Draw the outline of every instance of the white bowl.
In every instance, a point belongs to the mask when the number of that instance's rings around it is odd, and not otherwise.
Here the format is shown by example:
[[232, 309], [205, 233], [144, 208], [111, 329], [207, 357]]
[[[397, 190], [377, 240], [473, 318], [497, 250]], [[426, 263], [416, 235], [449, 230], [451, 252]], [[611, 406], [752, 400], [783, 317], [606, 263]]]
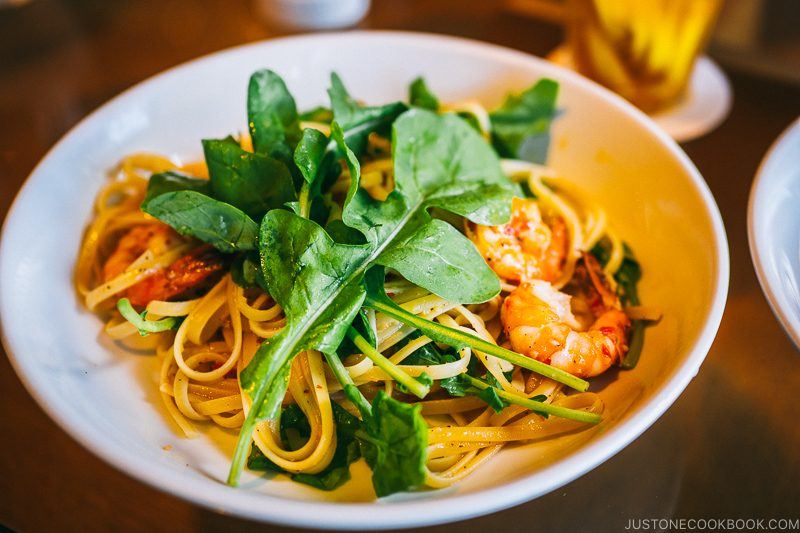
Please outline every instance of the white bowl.
[[[58, 424], [98, 456], [142, 481], [208, 508], [261, 520], [303, 526], [364, 529], [416, 526], [468, 518], [518, 504], [557, 488], [600, 464], [636, 438], [668, 408], [697, 372], [713, 340], [723, 313], [729, 275], [728, 248], [720, 215], [706, 184], [686, 155], [651, 120], [618, 97], [578, 75], [522, 53], [472, 41], [428, 35], [385, 32], [360, 32], [296, 37], [253, 44], [205, 57], [161, 74], [120, 95], [84, 120], [58, 143], [33, 172], [17, 198], [5, 225], [0, 253], [0, 302], [6, 347], [14, 367], [32, 395]], [[544, 443], [509, 447], [465, 481], [450, 489], [404, 494], [374, 503], [365, 465], [356, 464], [351, 482], [328, 494], [281, 478], [270, 481], [249, 474], [237, 490], [224, 485], [235, 435], [213, 428], [195, 440], [180, 439], [162, 409], [155, 385], [156, 366], [152, 356], [123, 352], [101, 334], [101, 321], [81, 308], [72, 290], [71, 273], [82, 232], [90, 216], [93, 199], [107, 172], [124, 154], [145, 150], [192, 158], [201, 155], [199, 139], [245, 130], [245, 92], [250, 72], [268, 66], [283, 75], [302, 108], [323, 103], [330, 70], [338, 71], [357, 97], [373, 103], [405, 98], [408, 81], [421, 74], [445, 101], [476, 97], [490, 107], [498, 105], [508, 91], [519, 91], [544, 76], [560, 81], [562, 114], [555, 123], [550, 162], [562, 175], [569, 176], [605, 206], [619, 232], [638, 254], [645, 272], [640, 291], [644, 303], [662, 308], [664, 319], [649, 331], [638, 368], [595, 384], [606, 404], [605, 421], [595, 429]]]
[[796, 346], [800, 347], [800, 209], [800, 123], [799, 117], [773, 144], [762, 161], [751, 189], [748, 208], [748, 237], [751, 254], [760, 283], [773, 311]]

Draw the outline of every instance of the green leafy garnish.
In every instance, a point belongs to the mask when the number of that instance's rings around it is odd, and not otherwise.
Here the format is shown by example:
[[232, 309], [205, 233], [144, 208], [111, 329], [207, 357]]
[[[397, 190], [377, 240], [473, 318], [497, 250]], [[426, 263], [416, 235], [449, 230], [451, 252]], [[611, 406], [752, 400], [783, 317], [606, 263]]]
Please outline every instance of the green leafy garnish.
[[238, 285], [244, 288], [250, 288], [258, 286], [265, 288], [266, 284], [260, 271], [258, 254], [255, 252], [247, 252], [237, 255], [232, 262], [230, 271], [233, 281]]
[[249, 80], [247, 106], [248, 124], [253, 143], [254, 151], [261, 154], [267, 154], [288, 164], [291, 162], [293, 150], [301, 135], [298, 115], [295, 102], [282, 79], [273, 71], [265, 69], [255, 72]]
[[375, 133], [387, 136], [395, 119], [408, 108], [401, 101], [379, 106], [363, 106], [353, 99], [336, 73], [331, 73], [331, 86], [328, 91], [331, 103], [333, 118], [344, 132], [347, 144], [356, 155], [360, 155], [366, 150], [368, 134]]
[[417, 77], [411, 84], [409, 88], [409, 101], [412, 106], [418, 107], [432, 111], [438, 111], [440, 104], [438, 98], [430, 91], [423, 77]]
[[[597, 414], [577, 409], [572, 409], [542, 402], [546, 397], [538, 396], [530, 399], [504, 390], [498, 387], [494, 387], [483, 381], [466, 374], [462, 374], [464, 380], [468, 382], [483, 393], [478, 395], [496, 411], [502, 410], [508, 403], [519, 405], [544, 416], [551, 415], [582, 422], [596, 424], [602, 421], [602, 417]], [[490, 388], [492, 393], [486, 393]]]
[[[635, 306], [640, 304], [638, 293], [638, 283], [642, 275], [641, 266], [635, 258], [631, 249], [627, 244], [623, 243], [624, 258], [614, 277], [618, 285], [618, 291], [621, 301], [627, 305]], [[646, 322], [642, 320], [632, 320], [628, 351], [619, 366], [627, 370], [634, 368], [637, 364], [643, 348]], [[606, 265], [609, 259], [610, 251], [604, 243], [600, 242], [590, 251], [598, 260], [602, 266]]]
[[209, 196], [211, 193], [211, 186], [209, 180], [187, 176], [177, 172], [171, 171], [154, 174], [149, 178], [145, 201], [146, 202], [162, 194], [170, 192], [186, 190], [194, 191]]
[[[434, 238], [430, 250], [417, 243], [417, 233], [425, 233], [433, 222], [426, 210], [433, 205], [456, 212], [477, 223], [498, 224], [508, 219], [513, 188], [499, 168], [499, 162], [493, 152], [472, 129], [456, 117], [438, 116], [426, 111], [411, 110], [394, 123], [394, 142], [399, 147], [395, 152], [395, 189], [384, 202], [375, 201], [359, 187], [359, 165], [354, 153], [348, 148], [338, 124], [332, 123], [332, 133], [350, 168], [351, 184], [342, 213], [343, 222], [362, 233], [367, 242], [360, 245], [338, 244], [317, 224], [288, 211], [272, 210], [263, 217], [259, 235], [261, 271], [270, 273], [266, 280], [268, 291], [285, 312], [285, 328], [269, 341], [262, 344], [240, 377], [243, 392], [251, 398], [253, 407], [243, 425], [229, 478], [230, 484], [235, 484], [243, 465], [253, 428], [257, 421], [273, 417], [276, 413], [261, 409], [276, 393], [272, 382], [295, 354], [304, 349], [315, 349], [327, 354], [334, 354], [364, 300], [365, 290], [360, 281], [368, 268], [377, 263], [395, 268], [409, 279], [449, 300], [463, 302], [481, 302], [499, 293], [499, 282], [470, 242], [454, 229], [452, 238], [444, 245]], [[428, 261], [428, 275], [408, 264], [414, 253]], [[413, 243], [408, 253], [400, 250], [396, 243]], [[461, 283], [465, 279], [482, 281], [480, 285]], [[474, 260], [464, 261], [471, 253]], [[431, 274], [448, 276], [442, 279]]]
[[120, 313], [125, 319], [136, 327], [141, 336], [146, 336], [151, 333], [156, 333], [166, 331], [174, 328], [181, 323], [181, 319], [177, 317], [167, 317], [157, 320], [150, 320], [146, 319], [147, 311], [140, 313], [136, 312], [128, 298], [123, 298], [117, 301], [117, 308]]
[[258, 225], [245, 213], [237, 208], [193, 190], [181, 190], [161, 194], [143, 202], [141, 206], [142, 210], [174, 228], [178, 233], [194, 237], [213, 246], [224, 253], [255, 250], [258, 231]]
[[213, 197], [240, 209], [255, 220], [259, 220], [268, 210], [281, 207], [296, 198], [294, 186], [291, 174], [285, 163], [266, 154], [245, 151], [234, 138], [229, 137], [219, 140], [203, 140], [205, 159], [209, 171], [210, 183]]
[[371, 468], [373, 485], [378, 498], [398, 492], [411, 490], [422, 485], [426, 476], [427, 440], [428, 427], [421, 414], [421, 406], [400, 402], [389, 397], [384, 391], [380, 391], [374, 400], [372, 406], [372, 416], [363, 422], [363, 429], [357, 432], [362, 454]]
[[509, 95], [501, 107], [490, 113], [493, 143], [500, 156], [526, 160], [541, 164], [546, 161], [550, 140], [550, 125], [556, 114], [556, 102], [558, 91], [558, 83], [549, 79], [541, 79], [535, 85], [518, 95]]
[[[457, 360], [456, 349], [466, 346], [507, 360], [583, 391], [587, 385], [583, 380], [460, 331], [417, 317], [394, 304], [383, 291], [384, 268], [390, 268], [411, 282], [449, 301], [467, 304], [485, 302], [500, 292], [499, 280], [467, 238], [444, 219], [454, 215], [482, 225], [499, 225], [509, 220], [511, 199], [522, 192], [501, 171], [498, 155], [475, 128], [473, 115], [439, 114], [439, 101], [420, 77], [409, 88], [410, 107], [400, 101], [378, 106], [363, 106], [350, 95], [337, 75], [331, 75], [330, 108], [317, 108], [301, 115], [283, 80], [269, 69], [255, 72], [248, 85], [247, 113], [254, 152], [245, 151], [233, 137], [203, 142], [210, 180], [201, 180], [173, 172], [153, 175], [141, 209], [179, 231], [234, 255], [230, 274], [239, 286], [264, 288], [285, 313], [285, 326], [277, 335], [263, 342], [239, 377], [242, 390], [252, 401], [236, 447], [228, 482], [235, 485], [245, 462], [253, 469], [281, 470], [250, 444], [255, 423], [281, 415], [281, 437], [291, 450], [300, 448], [310, 436], [309, 423], [297, 405], [280, 410], [288, 385], [292, 357], [306, 349], [320, 350], [347, 397], [359, 410], [361, 422], [334, 403], [337, 445], [331, 464], [318, 474], [293, 474], [291, 478], [324, 490], [332, 490], [349, 479], [349, 465], [362, 454], [373, 471], [373, 484], [379, 497], [414, 488], [424, 484], [428, 429], [419, 407], [400, 402], [380, 391], [371, 404], [353, 382], [341, 359], [352, 353], [363, 353], [396, 382], [398, 391], [424, 397], [433, 382], [426, 372], [414, 378], [380, 353], [364, 308], [376, 309], [453, 348], [441, 351], [432, 341], [405, 359], [405, 365], [436, 365]], [[555, 112], [555, 83], [544, 80], [521, 95], [511, 98], [492, 117], [493, 143], [503, 156], [535, 158], [547, 144], [547, 130]], [[504, 392], [488, 373], [482, 380], [475, 366], [469, 373], [439, 381], [442, 388], [452, 395], [476, 394], [498, 411], [513, 402], [539, 412], [571, 417], [587, 415]], [[392, 138], [394, 189], [384, 201], [374, 200], [360, 185], [360, 157], [367, 152], [369, 135]], [[120, 312], [143, 332], [163, 331], [181, 322], [174, 317], [150, 322], [125, 300], [119, 301]], [[341, 160], [352, 178], [343, 204], [333, 203], [330, 188], [341, 173]], [[301, 120], [330, 124], [330, 135], [300, 127]]]

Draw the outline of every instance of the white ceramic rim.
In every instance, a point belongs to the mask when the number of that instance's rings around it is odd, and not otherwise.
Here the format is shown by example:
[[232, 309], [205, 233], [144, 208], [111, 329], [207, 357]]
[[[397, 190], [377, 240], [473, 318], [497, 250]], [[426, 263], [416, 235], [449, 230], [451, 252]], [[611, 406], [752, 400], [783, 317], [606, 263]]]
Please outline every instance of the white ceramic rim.
[[[660, 390], [634, 413], [577, 451], [528, 476], [507, 484], [478, 492], [450, 497], [447, 501], [422, 499], [411, 501], [384, 503], [326, 503], [284, 499], [222, 485], [197, 487], [190, 475], [177, 472], [165, 476], [163, 470], [124, 449], [119, 449], [81, 419], [60, 413], [56, 402], [45, 387], [38, 387], [36, 374], [27, 368], [25, 358], [14, 356], [16, 343], [14, 333], [2, 330], [2, 341], [12, 366], [31, 395], [48, 415], [79, 443], [103, 460], [136, 479], [160, 490], [221, 513], [292, 526], [334, 529], [376, 529], [405, 528], [463, 520], [514, 506], [561, 487], [604, 462], [638, 437], [662, 415], [695, 376], [711, 346], [721, 321], [726, 302], [729, 279], [729, 254], [726, 234], [720, 213], [710, 190], [694, 164], [672, 139], [648, 117], [625, 100], [582, 76], [522, 52], [469, 39], [422, 33], [394, 31], [356, 31], [287, 37], [279, 40], [312, 39], [328, 40], [343, 36], [405, 40], [425, 40], [443, 47], [460, 48], [470, 53], [527, 63], [546, 63], [546, 69], [557, 69], [562, 78], [601, 98], [627, 115], [661, 141], [689, 175], [704, 204], [713, 229], [717, 259], [712, 304], [699, 337], [689, 351], [685, 362], [666, 378]], [[43, 179], [37, 172], [68, 138], [79, 135], [92, 124], [104, 121], [112, 108], [136, 97], [139, 89], [156, 83], [210, 57], [238, 54], [251, 48], [267, 45], [276, 40], [268, 40], [239, 46], [204, 56], [164, 71], [130, 88], [95, 110], [63, 136], [35, 168], [19, 192], [9, 211], [0, 241], [0, 258], [5, 257], [5, 233], [18, 205], [24, 200], [34, 180]], [[9, 304], [4, 291], [0, 291], [0, 314], [5, 314]], [[0, 270], [0, 287], [12, 281]]]
[[758, 242], [756, 227], [758, 223], [756, 219], [756, 209], [764, 192], [765, 182], [769, 179], [765, 172], [766, 167], [774, 155], [782, 146], [793, 132], [800, 127], [800, 116], [790, 124], [772, 144], [766, 153], [760, 164], [750, 190], [748, 202], [747, 219], [748, 242], [752, 261], [761, 287], [773, 312], [787, 335], [792, 341], [797, 349], [800, 349], [800, 324], [788, 313], [784, 311], [784, 306], [781, 301], [781, 290], [771, 280], [766, 271], [766, 267], [762, 258], [767, 253], [762, 243]]

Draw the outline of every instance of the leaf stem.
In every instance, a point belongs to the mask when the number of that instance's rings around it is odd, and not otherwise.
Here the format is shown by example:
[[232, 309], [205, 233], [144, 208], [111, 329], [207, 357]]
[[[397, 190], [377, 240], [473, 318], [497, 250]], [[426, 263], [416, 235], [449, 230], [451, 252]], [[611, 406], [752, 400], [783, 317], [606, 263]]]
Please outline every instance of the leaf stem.
[[251, 404], [251, 411], [246, 418], [242, 425], [235, 448], [227, 480], [227, 484], [231, 486], [237, 486], [242, 471], [252, 442], [252, 434], [255, 428], [256, 420], [255, 414], [259, 405], [264, 401], [267, 392], [267, 388], [265, 387], [258, 390]]
[[628, 350], [620, 365], [625, 370], [633, 369], [637, 364], [642, 351], [644, 340], [644, 332], [646, 325], [644, 321], [640, 320], [633, 320]]
[[474, 335], [436, 323], [411, 313], [396, 305], [392, 305], [378, 300], [368, 295], [365, 301], [365, 305], [392, 317], [408, 325], [414, 326], [436, 340], [455, 347], [468, 346], [476, 350], [499, 358], [521, 367], [532, 371], [582, 392], [587, 390], [589, 386], [588, 382], [559, 369], [491, 343]]
[[[252, 434], [258, 421], [268, 418], [272, 418], [280, 407], [280, 403], [286, 390], [286, 380], [281, 387], [272, 390], [277, 379], [288, 379], [289, 366], [287, 366], [297, 343], [288, 342], [283, 344], [279, 344], [279, 348], [272, 355], [270, 362], [257, 386], [248, 388], [245, 393], [251, 395], [251, 407], [241, 427], [234, 453], [227, 481], [229, 485], [236, 486], [245, 463], [252, 441]], [[266, 343], [262, 343], [258, 350], [268, 349], [270, 345]], [[273, 394], [269, 402], [268, 394]], [[241, 384], [242, 378], [241, 373], [239, 379]]]
[[421, 399], [425, 397], [430, 390], [429, 386], [418, 381], [415, 377], [411, 376], [390, 361], [377, 350], [362, 336], [352, 326], [347, 330], [347, 335], [358, 349], [369, 358], [382, 370], [388, 374], [391, 378], [405, 386], [408, 390]]
[[310, 186], [308, 182], [304, 180], [302, 184], [298, 199], [299, 209], [299, 215], [304, 218], [309, 218], [310, 208], [309, 195], [310, 197]]
[[371, 415], [371, 405], [354, 383], [350, 375], [337, 355], [333, 354], [324, 353], [327, 362], [329, 367], [341, 385], [346, 396], [359, 410], [364, 420]]
[[168, 317], [158, 320], [147, 320], [134, 309], [128, 298], [122, 298], [117, 303], [117, 308], [123, 317], [137, 328], [141, 336], [145, 336], [151, 333], [156, 333], [172, 329], [178, 323], [180, 319], [176, 317]]
[[499, 397], [511, 403], [525, 407], [533, 411], [549, 414], [563, 418], [587, 423], [596, 424], [602, 421], [602, 417], [598, 414], [575, 409], [557, 406], [529, 399], [506, 391], [499, 388], [493, 387], [482, 381], [466, 374], [462, 375], [474, 386], [481, 389], [493, 388]]

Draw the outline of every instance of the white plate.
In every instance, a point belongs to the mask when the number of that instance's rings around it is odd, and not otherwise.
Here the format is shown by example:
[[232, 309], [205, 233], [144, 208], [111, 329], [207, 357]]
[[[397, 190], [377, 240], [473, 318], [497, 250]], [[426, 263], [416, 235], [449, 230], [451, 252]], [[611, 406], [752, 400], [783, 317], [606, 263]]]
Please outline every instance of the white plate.
[[748, 212], [748, 235], [751, 254], [760, 283], [775, 314], [796, 346], [800, 349], [800, 209], [800, 121], [799, 117], [775, 142], [767, 153], [759, 168], [750, 193]]
[[[662, 414], [696, 374], [719, 326], [727, 292], [729, 265], [726, 238], [718, 209], [700, 174], [679, 147], [649, 119], [620, 98], [569, 71], [521, 53], [476, 42], [429, 35], [383, 32], [357, 32], [297, 37], [258, 43], [215, 54], [173, 69], [122, 94], [91, 115], [63, 138], [36, 168], [19, 195], [6, 222], [0, 252], [0, 301], [6, 348], [16, 370], [30, 392], [54, 420], [91, 451], [132, 476], [161, 489], [210, 508], [255, 519], [302, 526], [363, 529], [414, 526], [463, 519], [514, 505], [555, 489], [595, 467], [633, 440]], [[279, 478], [270, 482], [249, 473], [238, 490], [223, 485], [235, 436], [214, 428], [193, 441], [179, 438], [161, 407], [155, 384], [154, 357], [124, 352], [103, 337], [100, 320], [81, 308], [71, 288], [72, 268], [84, 226], [89, 220], [93, 199], [107, 172], [125, 154], [146, 149], [189, 159], [201, 155], [199, 139], [245, 130], [245, 92], [250, 72], [268, 66], [283, 75], [302, 108], [323, 103], [330, 70], [337, 70], [357, 97], [372, 103], [404, 98], [408, 82], [417, 75], [426, 75], [431, 87], [446, 101], [476, 97], [492, 108], [511, 90], [521, 90], [545, 75], [561, 82], [560, 106], [563, 110], [554, 127], [550, 164], [574, 180], [609, 210], [610, 218], [641, 259], [645, 273], [641, 288], [642, 300], [663, 310], [664, 319], [649, 331], [639, 367], [596, 385], [606, 405], [605, 421], [596, 429], [549, 442], [508, 448], [463, 483], [446, 490], [404, 494], [374, 503], [365, 465], [355, 465], [351, 482], [330, 494]]]

